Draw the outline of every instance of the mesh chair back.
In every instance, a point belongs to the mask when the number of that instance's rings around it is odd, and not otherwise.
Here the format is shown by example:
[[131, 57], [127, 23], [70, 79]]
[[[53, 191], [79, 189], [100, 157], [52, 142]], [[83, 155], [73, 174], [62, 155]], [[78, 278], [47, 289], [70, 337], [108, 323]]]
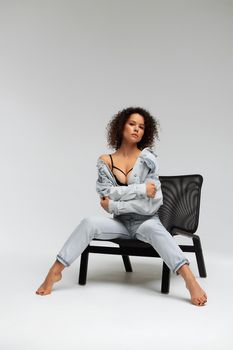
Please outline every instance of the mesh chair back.
[[168, 176], [160, 176], [159, 178], [161, 182], [163, 197], [163, 205], [159, 209], [158, 213], [161, 221], [168, 231], [172, 234], [175, 229], [180, 229], [185, 231], [188, 233], [193, 233], [197, 230], [199, 218], [200, 203], [201, 189], [203, 181], [203, 176], [196, 174], [198, 175], [190, 175]]

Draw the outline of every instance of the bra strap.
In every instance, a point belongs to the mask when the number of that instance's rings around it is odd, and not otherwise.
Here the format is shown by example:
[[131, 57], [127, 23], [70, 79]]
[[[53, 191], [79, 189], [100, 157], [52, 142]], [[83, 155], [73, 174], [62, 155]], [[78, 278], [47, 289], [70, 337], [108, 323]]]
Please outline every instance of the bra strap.
[[109, 154], [111, 161], [111, 165], [113, 170], [113, 160], [111, 154]]

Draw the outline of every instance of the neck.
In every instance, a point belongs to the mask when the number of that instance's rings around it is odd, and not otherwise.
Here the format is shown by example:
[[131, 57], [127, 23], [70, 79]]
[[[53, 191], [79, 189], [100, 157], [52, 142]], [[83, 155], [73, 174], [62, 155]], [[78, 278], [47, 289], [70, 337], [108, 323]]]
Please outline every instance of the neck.
[[140, 151], [137, 146], [137, 144], [129, 144], [123, 141], [119, 149], [118, 148], [118, 153], [125, 157], [129, 157], [134, 155], [138, 153]]

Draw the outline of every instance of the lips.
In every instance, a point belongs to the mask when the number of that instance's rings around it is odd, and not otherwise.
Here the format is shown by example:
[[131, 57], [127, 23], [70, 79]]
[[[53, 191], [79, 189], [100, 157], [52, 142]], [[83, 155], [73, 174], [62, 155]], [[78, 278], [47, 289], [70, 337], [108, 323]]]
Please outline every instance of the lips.
[[132, 134], [132, 136], [134, 136], [138, 137], [138, 135], [136, 134]]

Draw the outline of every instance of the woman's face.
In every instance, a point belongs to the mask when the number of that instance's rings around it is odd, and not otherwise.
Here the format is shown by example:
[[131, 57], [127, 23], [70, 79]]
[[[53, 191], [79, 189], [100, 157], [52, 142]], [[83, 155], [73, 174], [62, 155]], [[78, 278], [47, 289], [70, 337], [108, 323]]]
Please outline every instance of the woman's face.
[[125, 124], [123, 131], [123, 140], [124, 140], [130, 143], [138, 143], [142, 139], [144, 132], [145, 126], [144, 122], [144, 118], [139, 114], [138, 113], [134, 113], [132, 114], [131, 114]]

